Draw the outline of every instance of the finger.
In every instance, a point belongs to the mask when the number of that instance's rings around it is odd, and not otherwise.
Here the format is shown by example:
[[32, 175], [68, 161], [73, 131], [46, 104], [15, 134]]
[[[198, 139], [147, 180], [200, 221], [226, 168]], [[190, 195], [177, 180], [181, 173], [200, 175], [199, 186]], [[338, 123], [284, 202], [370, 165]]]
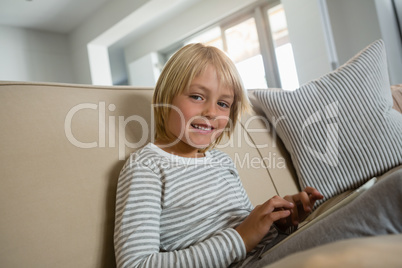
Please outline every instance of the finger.
[[[284, 199], [295, 204], [295, 205], [291, 210], [291, 214], [289, 218], [287, 219], [288, 223], [288, 225], [292, 225], [296, 226], [300, 223], [298, 221], [299, 217], [298, 208], [298, 204], [296, 204], [300, 202], [296, 201], [299, 200], [298, 195], [299, 194], [292, 196], [285, 196]], [[296, 200], [294, 200], [295, 198]]]
[[290, 210], [280, 210], [273, 212], [266, 215], [267, 219], [270, 221], [274, 222], [279, 220], [284, 219], [290, 216]]
[[[282, 218], [276, 221], [273, 221], [280, 225], [283, 226], [287, 226], [291, 225], [291, 218], [292, 210], [287, 210], [291, 213], [290, 214], [288, 217]], [[278, 208], [274, 210], [274, 212], [281, 211], [285, 210], [282, 208]]]
[[287, 220], [289, 217], [285, 218], [282, 218], [275, 222], [276, 223], [280, 225], [285, 226], [287, 224]]
[[324, 198], [324, 196], [316, 189], [312, 187], [307, 187], [304, 189], [304, 193], [305, 192], [311, 197], [309, 198], [313, 200], [314, 201], [319, 200]]
[[291, 209], [295, 206], [294, 205], [293, 203], [286, 200], [285, 199], [278, 196], [275, 196], [265, 202], [262, 206], [265, 213], [269, 213], [274, 211], [275, 209], [282, 208], [287, 209]]
[[301, 192], [299, 196], [300, 200], [299, 200], [301, 203], [304, 211], [307, 212], [311, 212], [312, 210], [311, 205], [311, 201], [309, 196], [307, 192], [303, 191], [304, 192]]
[[315, 202], [318, 200], [323, 199], [323, 195], [320, 194], [318, 190], [312, 187], [306, 187], [304, 190], [304, 192], [306, 192], [309, 198], [309, 200], [311, 211], [314, 206]]
[[311, 205], [309, 196], [307, 192], [303, 191], [293, 196], [292, 197], [296, 205], [296, 209], [295, 207], [294, 211], [300, 211], [303, 215], [303, 212], [311, 212]]

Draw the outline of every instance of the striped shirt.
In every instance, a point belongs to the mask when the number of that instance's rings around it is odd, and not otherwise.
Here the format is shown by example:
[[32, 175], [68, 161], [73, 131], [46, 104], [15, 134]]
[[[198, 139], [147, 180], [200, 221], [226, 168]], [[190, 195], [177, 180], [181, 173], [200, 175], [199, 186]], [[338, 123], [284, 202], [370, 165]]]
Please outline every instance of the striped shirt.
[[[234, 228], [246, 218], [253, 208], [239, 178], [238, 173], [230, 157], [224, 153], [217, 150], [207, 151], [204, 158], [188, 158], [176, 156], [166, 152], [151, 143], [129, 157], [120, 173], [117, 190], [116, 203], [115, 232], [114, 238], [117, 267], [227, 267], [234, 263], [240, 265], [242, 261], [253, 256], [252, 252], [247, 255], [244, 243], [241, 237]], [[269, 233], [254, 251], [255, 252], [277, 236], [276, 228], [272, 228]]]

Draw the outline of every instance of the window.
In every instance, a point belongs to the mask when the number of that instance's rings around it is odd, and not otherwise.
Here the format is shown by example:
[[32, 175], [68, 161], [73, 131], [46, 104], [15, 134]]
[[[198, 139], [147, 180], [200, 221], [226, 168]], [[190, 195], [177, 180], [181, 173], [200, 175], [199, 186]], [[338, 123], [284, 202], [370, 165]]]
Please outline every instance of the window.
[[261, 5], [237, 15], [224, 22], [207, 29], [186, 40], [164, 54], [166, 58], [170, 57], [175, 51], [186, 44], [198, 42], [217, 47], [227, 53], [235, 63], [244, 83], [246, 89], [264, 88], [271, 87], [280, 87], [286, 89], [294, 89], [299, 86], [292, 48], [289, 38], [284, 8], [279, 2], [274, 5]]
[[245, 88], [249, 89], [252, 88], [267, 88], [267, 83], [263, 61], [260, 49], [260, 45], [255, 20], [253, 17], [224, 30], [224, 35], [226, 42], [226, 51], [235, 63], [238, 70], [242, 78]]
[[300, 86], [299, 85], [295, 63], [293, 55], [293, 50], [289, 38], [287, 25], [285, 13], [282, 5], [281, 4], [267, 10], [267, 16], [268, 14], [270, 28], [272, 35], [273, 43], [275, 50], [275, 54], [281, 83], [281, 87], [285, 89], [294, 89]]
[[202, 43], [206, 45], [213, 46], [214, 46], [222, 50], [224, 50], [222, 37], [221, 35], [221, 31], [220, 27], [215, 27], [211, 29], [188, 40], [185, 44], [196, 43]]

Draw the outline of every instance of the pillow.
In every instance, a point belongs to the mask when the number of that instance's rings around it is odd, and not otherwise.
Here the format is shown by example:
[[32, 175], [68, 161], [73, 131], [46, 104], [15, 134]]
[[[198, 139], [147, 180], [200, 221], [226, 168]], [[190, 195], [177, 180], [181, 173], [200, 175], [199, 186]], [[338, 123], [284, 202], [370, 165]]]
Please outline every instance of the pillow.
[[351, 189], [355, 189], [374, 176], [379, 175], [394, 167], [402, 164], [402, 115], [392, 108], [393, 102], [390, 89], [384, 44], [382, 40], [378, 40], [367, 47], [338, 69], [316, 80], [311, 81], [294, 91], [273, 92], [269, 90], [259, 90], [254, 92], [255, 96], [259, 100], [268, 119], [272, 124], [290, 154], [297, 173], [300, 185], [303, 190], [308, 185], [316, 188], [325, 196], [317, 205], [334, 196]]

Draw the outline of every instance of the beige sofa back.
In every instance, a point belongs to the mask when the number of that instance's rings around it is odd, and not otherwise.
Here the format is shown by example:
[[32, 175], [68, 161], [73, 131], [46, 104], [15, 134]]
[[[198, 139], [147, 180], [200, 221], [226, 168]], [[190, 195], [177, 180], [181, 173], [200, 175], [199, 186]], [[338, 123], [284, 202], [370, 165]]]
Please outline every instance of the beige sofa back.
[[[115, 193], [118, 174], [128, 154], [149, 141], [151, 136], [151, 103], [152, 88], [82, 86], [78, 85], [0, 82], [0, 120], [1, 124], [0, 141], [0, 172], [1, 176], [0, 199], [0, 267], [115, 267], [113, 241]], [[242, 118], [242, 123], [237, 126], [233, 139], [224, 143], [222, 149], [232, 157], [239, 170], [243, 183], [253, 203], [257, 205], [276, 194], [282, 195], [298, 191], [293, 174], [285, 151], [263, 118], [254, 113]]]

